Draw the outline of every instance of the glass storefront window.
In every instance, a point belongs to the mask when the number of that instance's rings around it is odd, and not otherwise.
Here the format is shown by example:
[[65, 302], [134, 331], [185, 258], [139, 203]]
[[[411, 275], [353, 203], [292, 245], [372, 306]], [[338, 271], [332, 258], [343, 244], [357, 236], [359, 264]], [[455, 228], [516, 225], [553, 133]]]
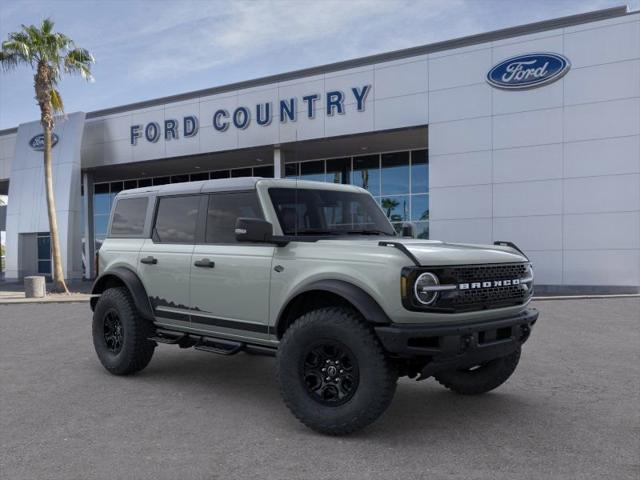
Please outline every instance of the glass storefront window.
[[148, 178], [143, 178], [145, 179], [139, 179], [138, 182], [138, 186], [141, 187], [147, 187], [152, 186], [152, 179]]
[[107, 228], [109, 219], [109, 215], [94, 215], [94, 228], [95, 236], [105, 236], [107, 232]]
[[351, 177], [351, 184], [361, 187], [369, 191], [373, 196], [380, 196], [380, 159], [379, 155], [367, 155], [369, 156], [355, 157], [353, 159], [353, 171]]
[[427, 222], [417, 222], [416, 224], [415, 222], [416, 234], [416, 238], [423, 239], [429, 239], [429, 223]]
[[199, 181], [208, 180], [209, 178], [209, 173], [207, 172], [203, 172], [201, 173], [195, 173], [190, 175], [190, 181]]
[[299, 164], [297, 163], [288, 163], [290, 164], [285, 164], [285, 177], [288, 178], [297, 178], [299, 175]]
[[93, 204], [94, 214], [108, 214], [110, 210], [110, 203], [109, 184], [96, 184], [94, 187], [94, 195]]
[[179, 183], [188, 182], [189, 180], [189, 175], [185, 174], [186, 175], [177, 175], [171, 176], [171, 183]]
[[250, 168], [243, 168], [239, 169], [232, 169], [231, 172], [231, 176], [232, 178], [245, 177], [251, 177], [252, 175], [252, 169]]
[[138, 184], [137, 180], [129, 180], [124, 182], [124, 188], [125, 190], [129, 189], [133, 189], [138, 188]]
[[210, 172], [210, 178], [212, 179], [229, 178], [230, 174], [229, 170], [223, 170], [219, 171], [216, 171]]
[[429, 219], [429, 196], [425, 194], [426, 195], [413, 195], [411, 198], [411, 221], [425, 221]]
[[300, 165], [300, 179], [303, 180], [316, 181], [325, 182], [325, 162], [322, 160], [319, 161], [303, 162]]
[[43, 274], [51, 274], [51, 247], [50, 236], [49, 232], [42, 232], [37, 234], [37, 253], [38, 273]]
[[428, 173], [429, 173], [428, 166], [428, 150], [417, 150], [411, 152], [411, 189], [412, 193], [424, 193], [428, 192], [428, 180], [429, 182]]
[[401, 222], [409, 220], [409, 196], [394, 196], [390, 197], [382, 197], [380, 201], [383, 210], [391, 222]]
[[349, 183], [351, 166], [351, 158], [341, 158], [339, 159], [331, 159], [326, 161], [326, 182], [344, 184]]
[[154, 186], [158, 185], [162, 185], [169, 184], [170, 182], [170, 177], [156, 177], [154, 178], [153, 179], [153, 184]]
[[274, 169], [273, 165], [264, 165], [266, 166], [254, 167], [253, 170], [253, 175], [257, 177], [269, 178], [273, 178], [274, 174]]
[[382, 169], [381, 174], [382, 196], [409, 193], [409, 152], [397, 152], [393, 153], [382, 154], [381, 159], [381, 163]]

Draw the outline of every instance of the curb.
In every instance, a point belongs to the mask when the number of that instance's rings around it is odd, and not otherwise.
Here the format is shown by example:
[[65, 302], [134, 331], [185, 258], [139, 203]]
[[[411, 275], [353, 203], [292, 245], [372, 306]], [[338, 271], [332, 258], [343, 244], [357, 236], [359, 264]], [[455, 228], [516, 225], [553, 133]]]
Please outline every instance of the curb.
[[615, 294], [605, 295], [607, 294], [591, 295], [585, 294], [585, 295], [547, 296], [542, 296], [538, 297], [534, 296], [531, 301], [542, 301], [565, 300], [595, 299], [606, 299], [629, 298], [640, 298], [640, 294]]
[[0, 299], [0, 305], [33, 304], [50, 304], [73, 303], [88, 303], [92, 296], [73, 296], [69, 298], [36, 298], [32, 299], [22, 298], [16, 298]]

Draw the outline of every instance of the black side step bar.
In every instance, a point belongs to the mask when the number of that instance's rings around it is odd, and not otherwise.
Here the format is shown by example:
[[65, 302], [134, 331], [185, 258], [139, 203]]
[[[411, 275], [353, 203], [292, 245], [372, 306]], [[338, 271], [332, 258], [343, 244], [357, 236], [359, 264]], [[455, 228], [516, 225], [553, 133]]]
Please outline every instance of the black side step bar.
[[200, 337], [200, 341], [194, 347], [194, 349], [202, 351], [224, 355], [233, 355], [243, 350], [246, 345], [243, 343], [229, 340], [217, 339], [211, 339]]
[[377, 246], [389, 247], [393, 247], [401, 251], [417, 266], [422, 266], [418, 260], [409, 250], [405, 245], [399, 242], [387, 241], [380, 241]]
[[156, 329], [156, 334], [148, 339], [158, 343], [169, 344], [178, 344], [182, 340], [187, 338], [189, 336], [185, 333], [174, 332], [167, 330], [160, 329]]

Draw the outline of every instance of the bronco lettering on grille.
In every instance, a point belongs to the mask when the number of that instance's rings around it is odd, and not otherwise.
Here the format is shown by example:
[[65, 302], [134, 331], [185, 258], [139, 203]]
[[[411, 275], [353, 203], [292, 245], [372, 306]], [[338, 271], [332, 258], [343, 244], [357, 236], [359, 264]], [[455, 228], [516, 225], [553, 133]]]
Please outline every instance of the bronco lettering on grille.
[[520, 284], [520, 279], [513, 279], [509, 280], [498, 280], [478, 282], [464, 283], [458, 284], [458, 290], [468, 290], [488, 288], [499, 287], [504, 287], [518, 285]]

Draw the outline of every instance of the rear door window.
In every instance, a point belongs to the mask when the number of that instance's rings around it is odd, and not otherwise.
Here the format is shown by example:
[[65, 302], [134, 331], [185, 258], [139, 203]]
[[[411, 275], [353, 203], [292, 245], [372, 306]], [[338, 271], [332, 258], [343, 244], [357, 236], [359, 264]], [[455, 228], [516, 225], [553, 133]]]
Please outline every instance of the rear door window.
[[195, 243], [196, 230], [199, 206], [201, 196], [197, 195], [191, 195], [189, 196], [163, 197], [159, 199], [155, 225], [153, 233], [153, 241], [161, 243]]
[[251, 218], [264, 218], [255, 190], [250, 192], [235, 192], [212, 194], [209, 196], [206, 231], [205, 238], [207, 243], [216, 243], [221, 244], [236, 243], [235, 230], [236, 219], [240, 217]]
[[143, 197], [137, 198], [127, 198], [118, 200], [115, 208], [110, 233], [111, 236], [139, 236], [143, 234], [148, 202], [148, 198]]

